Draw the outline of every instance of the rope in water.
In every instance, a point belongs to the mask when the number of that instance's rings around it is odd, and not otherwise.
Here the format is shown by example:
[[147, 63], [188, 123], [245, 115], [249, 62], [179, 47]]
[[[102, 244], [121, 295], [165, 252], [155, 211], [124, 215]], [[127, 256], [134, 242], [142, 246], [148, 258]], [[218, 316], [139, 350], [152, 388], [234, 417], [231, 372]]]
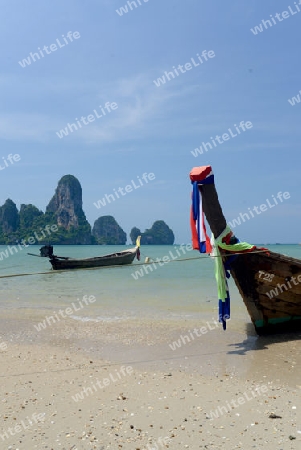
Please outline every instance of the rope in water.
[[[93, 270], [101, 268], [99, 267], [94, 267], [92, 268], [70, 269], [57, 270], [53, 270], [46, 272], [40, 272], [28, 273], [16, 274], [4, 275], [0, 276], [0, 279], [5, 278], [18, 277], [27, 276], [42, 275], [46, 274], [63, 273], [71, 271], [73, 272], [77, 270]], [[203, 256], [188, 258], [174, 259], [167, 262], [180, 262], [192, 260], [205, 259], [219, 257], [226, 258], [235, 255], [248, 255], [256, 253], [266, 253], [266, 250], [259, 250], [257, 251], [253, 251], [245, 253], [233, 253], [225, 255], [214, 256], [206, 255], [208, 256]], [[153, 260], [148, 257], [150, 261], [142, 263], [131, 265], [119, 265], [105, 266], [101, 266], [102, 269], [106, 268], [108, 269], [117, 267], [121, 268], [132, 267], [136, 267], [142, 265], [147, 265], [161, 262], [166, 263], [165, 261], [157, 259], [158, 260]]]
[[[268, 251], [264, 250], [260, 250], [258, 251], [254, 251], [250, 252], [240, 253], [239, 252], [235, 253], [220, 255], [215, 255], [217, 256], [212, 255], [202, 256], [198, 257], [186, 258], [170, 260], [169, 262], [180, 262], [184, 261], [201, 259], [216, 258], [224, 258], [229, 257], [235, 255], [244, 255], [258, 253], [265, 253]], [[149, 262], [145, 263], [136, 264], [136, 265], [140, 265], [149, 264], [156, 262], [163, 262], [165, 261], [161, 260], [157, 259], [159, 260], [153, 260]]]

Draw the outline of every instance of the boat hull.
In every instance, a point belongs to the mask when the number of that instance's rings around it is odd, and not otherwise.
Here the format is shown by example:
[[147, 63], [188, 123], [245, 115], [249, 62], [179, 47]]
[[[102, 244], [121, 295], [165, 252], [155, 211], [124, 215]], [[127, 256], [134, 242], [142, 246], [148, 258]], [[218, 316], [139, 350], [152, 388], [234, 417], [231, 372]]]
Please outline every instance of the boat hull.
[[[264, 252], [258, 253], [259, 249], [254, 251], [238, 255], [235, 260], [231, 262], [230, 271], [246, 306], [252, 321], [258, 334], [267, 334], [285, 332], [293, 330], [301, 331], [301, 260], [272, 252]], [[198, 188], [202, 198], [202, 208], [215, 239], [217, 239], [226, 228], [227, 223], [220, 204], [214, 183], [210, 184], [200, 184]], [[213, 172], [211, 166], [196, 168], [199, 173], [203, 171], [209, 173]], [[221, 251], [225, 258], [226, 252]]]
[[87, 268], [106, 267], [111, 266], [126, 265], [131, 264], [134, 260], [137, 253], [137, 248], [128, 250], [98, 257], [81, 259], [77, 259], [67, 258], [61, 259], [58, 257], [54, 257], [50, 259], [50, 264], [51, 262], [53, 270], [63, 270], [80, 269]]
[[272, 252], [264, 253], [248, 253], [237, 256], [236, 260], [231, 263], [231, 274], [247, 308], [248, 312], [258, 334], [265, 334], [301, 330], [301, 261], [287, 256]]

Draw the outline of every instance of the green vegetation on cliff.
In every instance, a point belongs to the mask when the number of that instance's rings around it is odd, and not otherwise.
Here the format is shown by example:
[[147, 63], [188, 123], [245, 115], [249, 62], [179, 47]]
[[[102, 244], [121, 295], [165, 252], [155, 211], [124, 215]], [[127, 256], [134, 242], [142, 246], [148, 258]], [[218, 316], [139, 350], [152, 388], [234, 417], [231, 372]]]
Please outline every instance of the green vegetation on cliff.
[[[84, 212], [82, 208], [82, 189], [80, 183], [77, 178], [72, 175], [64, 175], [59, 181], [54, 195], [46, 208], [46, 213], [52, 213], [60, 230], [56, 234], [59, 243], [64, 244], [72, 244], [76, 245], [81, 244], [93, 244], [95, 242], [91, 235], [91, 227], [87, 220]], [[54, 239], [52, 243], [56, 243]]]
[[[23, 240], [27, 241], [31, 237], [35, 237], [35, 244], [71, 244], [75, 245], [84, 244], [125, 245], [127, 236], [123, 229], [118, 224], [113, 216], [102, 216], [95, 221], [92, 232], [82, 207], [82, 189], [79, 181], [72, 175], [65, 175], [59, 181], [53, 197], [46, 208], [45, 213], [32, 204], [21, 204], [19, 212], [16, 205], [10, 198], [0, 208], [0, 244], [7, 245], [19, 243]], [[172, 245], [174, 241], [174, 234], [163, 220], [155, 221], [152, 227], [143, 233], [135, 227], [131, 230], [130, 237], [134, 245], [138, 234], [142, 236], [141, 245]], [[50, 227], [55, 224], [59, 230], [46, 233], [46, 226]]]
[[126, 234], [118, 224], [115, 219], [111, 216], [100, 216], [95, 222], [93, 228], [92, 233], [98, 244], [109, 245], [124, 245], [127, 239]]
[[141, 236], [142, 233], [141, 233], [140, 229], [139, 229], [135, 227], [133, 227], [130, 233], [130, 238], [133, 244], [137, 243], [136, 242], [137, 237], [140, 236]]
[[132, 228], [130, 235], [133, 244], [134, 244], [138, 235], [141, 235], [141, 245], [173, 245], [175, 238], [173, 232], [163, 220], [159, 220], [154, 222], [154, 223], [150, 229], [146, 229], [143, 234], [137, 227]]
[[19, 213], [17, 209], [16, 205], [11, 199], [7, 199], [4, 204], [4, 205], [0, 207], [0, 222], [2, 229], [1, 231], [5, 234], [8, 234], [16, 231], [19, 226]]
[[14, 235], [17, 231], [19, 226], [20, 221], [19, 217], [19, 213], [15, 203], [11, 199], [7, 199], [4, 204], [4, 205], [0, 207], [0, 244], [5, 244], [10, 242], [10, 237]]

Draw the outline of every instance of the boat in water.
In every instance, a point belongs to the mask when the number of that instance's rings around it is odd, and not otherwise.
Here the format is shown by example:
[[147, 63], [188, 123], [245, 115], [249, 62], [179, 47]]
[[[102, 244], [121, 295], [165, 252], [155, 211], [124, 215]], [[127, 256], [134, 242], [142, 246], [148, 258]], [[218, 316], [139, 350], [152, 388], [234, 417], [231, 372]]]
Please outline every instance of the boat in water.
[[134, 248], [101, 256], [96, 257], [76, 259], [77, 258], [64, 257], [58, 256], [53, 254], [53, 246], [49, 245], [46, 245], [40, 248], [40, 255], [32, 255], [35, 256], [48, 257], [54, 271], [55, 270], [61, 270], [82, 269], [102, 267], [126, 265], [131, 264], [134, 260], [136, 256], [139, 261], [140, 257], [140, 236], [137, 238], [136, 245]]
[[[195, 205], [198, 198], [194, 198], [191, 219], [193, 228], [199, 222], [197, 226], [198, 236], [198, 249], [204, 253], [210, 253], [223, 263], [221, 270], [226, 279], [227, 271], [231, 274], [242, 297], [256, 331], [260, 335], [296, 330], [301, 331], [301, 260], [276, 253], [264, 248], [260, 248], [246, 243], [241, 243], [227, 224], [218, 197], [214, 182], [214, 178], [211, 166], [195, 167], [190, 173], [190, 179], [194, 188], [193, 196], [199, 195], [200, 205], [199, 217], [196, 217]], [[224, 299], [219, 297], [219, 320], [225, 325], [225, 321], [230, 315], [229, 292], [227, 291]], [[202, 221], [203, 213], [206, 218], [213, 234], [213, 240], [209, 242]], [[211, 245], [215, 246], [216, 253], [212, 254], [212, 249]], [[223, 311], [227, 312], [227, 318], [222, 317]], [[220, 282], [217, 275], [219, 292], [220, 290]]]

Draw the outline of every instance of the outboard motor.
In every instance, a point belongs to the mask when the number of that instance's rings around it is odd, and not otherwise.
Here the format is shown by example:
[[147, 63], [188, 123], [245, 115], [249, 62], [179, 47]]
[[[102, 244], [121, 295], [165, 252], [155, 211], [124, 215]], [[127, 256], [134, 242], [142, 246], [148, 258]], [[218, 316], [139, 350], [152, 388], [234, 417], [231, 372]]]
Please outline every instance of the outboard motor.
[[52, 258], [53, 256], [53, 246], [49, 245], [45, 245], [40, 248], [40, 256], [43, 257], [47, 257]]

